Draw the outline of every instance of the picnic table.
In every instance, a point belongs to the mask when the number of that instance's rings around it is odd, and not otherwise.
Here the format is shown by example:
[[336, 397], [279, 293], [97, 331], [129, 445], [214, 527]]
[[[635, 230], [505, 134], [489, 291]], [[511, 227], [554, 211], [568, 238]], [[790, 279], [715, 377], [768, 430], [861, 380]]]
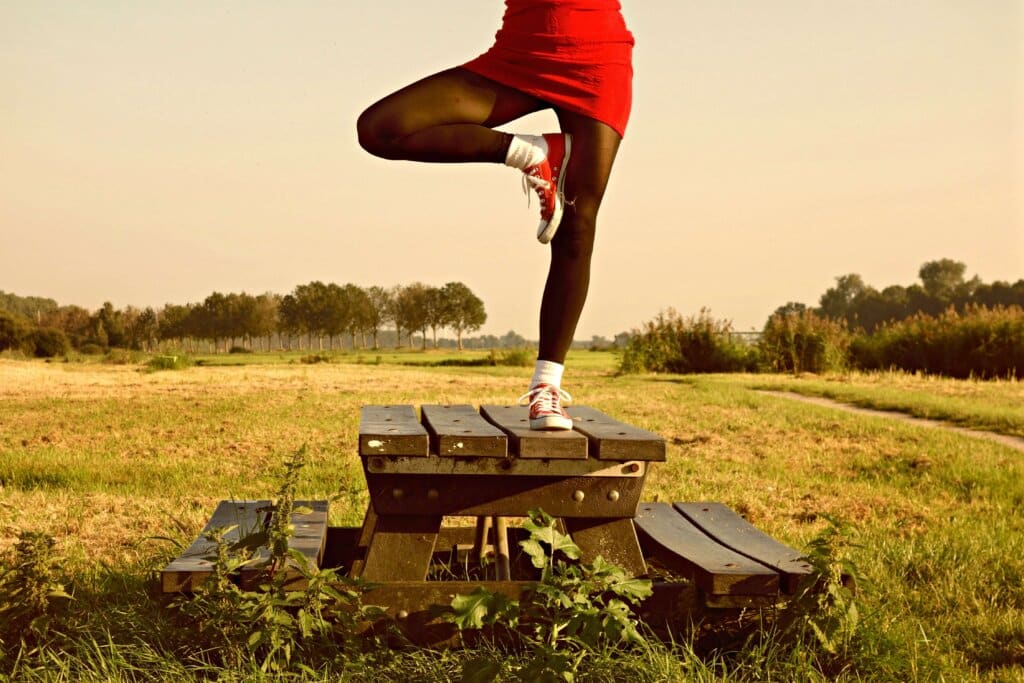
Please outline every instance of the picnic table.
[[[585, 563], [600, 556], [634, 576], [653, 578], [654, 595], [646, 601], [640, 615], [657, 620], [780, 602], [793, 593], [812, 568], [797, 551], [765, 535], [724, 504], [712, 502], [641, 502], [645, 480], [651, 469], [666, 460], [666, 444], [659, 435], [615, 419], [592, 407], [572, 406], [567, 409], [575, 424], [572, 431], [530, 431], [526, 407], [493, 405], [375, 405], [362, 407], [357, 446], [369, 494], [369, 505], [361, 527], [328, 527], [326, 501], [296, 501], [314, 513], [292, 516], [296, 531], [291, 543], [315, 563], [336, 568], [373, 586], [366, 601], [387, 607], [388, 613], [425, 633], [435, 626], [430, 608], [481, 586], [517, 598], [536, 577], [521, 575], [513, 557], [517, 530], [506, 521], [538, 508], [555, 517], [580, 548]], [[163, 570], [162, 587], [165, 592], [191, 591], [210, 573], [211, 545], [203, 536]], [[234, 520], [237, 535], [266, 523], [268, 501], [222, 501], [206, 529]], [[438, 580], [431, 570], [439, 559], [482, 564], [487, 557], [496, 571], [484, 580]], [[444, 525], [445, 518], [472, 517], [476, 524]]]

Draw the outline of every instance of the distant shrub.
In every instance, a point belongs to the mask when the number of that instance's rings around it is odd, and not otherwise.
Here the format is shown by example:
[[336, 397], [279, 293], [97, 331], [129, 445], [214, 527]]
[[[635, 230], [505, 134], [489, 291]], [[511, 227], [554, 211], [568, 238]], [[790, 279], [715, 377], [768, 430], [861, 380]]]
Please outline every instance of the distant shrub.
[[324, 354], [310, 354], [301, 357], [300, 362], [304, 364], [330, 363], [335, 361], [330, 355]]
[[923, 372], [959, 378], [975, 377], [984, 378], [1018, 376], [1024, 368], [1024, 309], [1018, 306], [989, 308], [982, 306], [971, 306], [960, 313], [951, 308], [936, 317], [923, 314], [881, 326], [873, 335], [858, 337], [851, 346], [851, 357], [854, 364], [863, 369], [880, 369], [897, 368], [912, 372]]
[[141, 354], [131, 351], [117, 348], [113, 348], [108, 350], [102, 362], [106, 364], [123, 365], [134, 364], [140, 362], [141, 358]]
[[79, 348], [79, 352], [84, 355], [102, 355], [105, 351], [103, 347], [95, 343], [84, 343]]
[[29, 333], [31, 326], [27, 320], [16, 314], [4, 310], [0, 310], [0, 351], [11, 349], [20, 349], [26, 337]]
[[193, 366], [194, 362], [192, 358], [185, 355], [158, 355], [151, 358], [146, 364], [147, 371], [152, 372], [166, 370], [182, 370]]
[[252, 350], [242, 346], [232, 346], [229, 350], [229, 354], [246, 354], [253, 353]]
[[698, 315], [685, 318], [670, 308], [632, 334], [626, 346], [620, 366], [622, 372], [654, 372], [697, 373], [757, 371], [759, 359], [756, 347], [733, 340], [731, 322], [713, 319], [707, 309], [702, 309]]
[[534, 365], [536, 357], [536, 353], [528, 349], [509, 349], [497, 352], [492, 348], [490, 355], [493, 365], [499, 366], [520, 367], [528, 367]]
[[60, 330], [52, 328], [38, 328], [29, 332], [25, 338], [23, 344], [26, 348], [26, 352], [38, 358], [50, 358], [66, 354], [70, 348], [70, 344], [66, 335]]
[[763, 359], [774, 371], [795, 373], [806, 372], [818, 373], [842, 370], [847, 364], [847, 352], [852, 338], [844, 322], [820, 316], [810, 310], [774, 314], [766, 324], [759, 345]]

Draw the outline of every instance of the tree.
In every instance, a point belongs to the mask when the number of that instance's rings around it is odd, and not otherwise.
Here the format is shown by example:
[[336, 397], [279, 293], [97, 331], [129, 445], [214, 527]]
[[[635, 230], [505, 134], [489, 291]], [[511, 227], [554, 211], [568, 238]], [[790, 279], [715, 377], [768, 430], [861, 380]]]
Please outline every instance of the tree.
[[269, 292], [255, 296], [251, 330], [252, 335], [266, 340], [266, 348], [261, 350], [270, 350], [271, 336], [278, 327], [278, 312], [281, 299], [279, 295]]
[[124, 316], [122, 312], [114, 308], [110, 301], [104, 303], [94, 316], [102, 325], [102, 331], [106, 338], [106, 343], [100, 344], [105, 347], [108, 346], [122, 348], [126, 346], [128, 341], [125, 331]]
[[378, 338], [380, 330], [387, 322], [393, 322], [391, 292], [379, 286], [371, 286], [366, 292], [370, 306], [367, 319], [367, 331], [372, 334], [374, 342], [374, 349], [380, 348]]
[[189, 316], [192, 309], [191, 305], [178, 305], [167, 303], [161, 310], [158, 316], [157, 336], [161, 341], [177, 340], [180, 346], [184, 347], [186, 337], [191, 336], [187, 325]]
[[966, 269], [966, 264], [947, 258], [927, 262], [919, 269], [919, 275], [923, 288], [928, 295], [947, 303], [951, 302], [965, 284], [964, 277]]
[[423, 345], [425, 349], [427, 320], [425, 299], [428, 286], [418, 281], [410, 285], [396, 288], [396, 292], [393, 296], [393, 312], [396, 330], [399, 330], [398, 345], [401, 346], [401, 337], [400, 330], [405, 329], [412, 345], [412, 332], [416, 330], [423, 330]]
[[[278, 330], [280, 335], [288, 337], [287, 350], [291, 351], [291, 336], [300, 334], [302, 330], [302, 319], [297, 298], [293, 294], [289, 294], [282, 297], [278, 310]], [[301, 349], [301, 338], [300, 340], [300, 351]]]
[[158, 322], [156, 313], [151, 307], [147, 307], [136, 315], [131, 322], [129, 332], [133, 347], [139, 347], [146, 351], [150, 350], [158, 337]]
[[834, 319], [850, 319], [855, 299], [866, 291], [867, 287], [859, 274], [852, 273], [847, 275], [836, 277], [836, 286], [828, 289], [820, 298], [818, 313], [826, 317]]
[[447, 309], [447, 324], [456, 332], [458, 349], [463, 350], [462, 336], [464, 332], [472, 332], [478, 330], [486, 322], [487, 317], [482, 300], [473, 293], [468, 286], [460, 282], [448, 282], [441, 290]]
[[453, 314], [453, 310], [441, 289], [429, 286], [424, 294], [425, 324], [431, 328], [432, 333], [433, 347], [437, 349], [437, 330], [448, 325]]

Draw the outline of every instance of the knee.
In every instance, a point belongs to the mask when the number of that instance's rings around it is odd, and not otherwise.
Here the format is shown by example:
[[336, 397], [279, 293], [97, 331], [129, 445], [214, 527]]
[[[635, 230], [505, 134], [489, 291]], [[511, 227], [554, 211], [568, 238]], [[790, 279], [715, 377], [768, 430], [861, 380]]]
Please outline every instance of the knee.
[[356, 124], [359, 145], [366, 151], [375, 156], [389, 159], [394, 158], [394, 143], [400, 136], [395, 127], [388, 119], [386, 115], [379, 111], [377, 107], [372, 106], [360, 114]]
[[563, 222], [552, 241], [553, 251], [562, 258], [575, 259], [590, 259], [593, 253], [596, 231], [596, 212], [582, 210], [578, 207], [567, 207]]

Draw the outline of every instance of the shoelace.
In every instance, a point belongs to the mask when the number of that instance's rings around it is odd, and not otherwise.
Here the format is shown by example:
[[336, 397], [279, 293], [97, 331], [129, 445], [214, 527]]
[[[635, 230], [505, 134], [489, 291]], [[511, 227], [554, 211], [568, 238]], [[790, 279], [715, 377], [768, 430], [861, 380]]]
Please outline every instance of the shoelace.
[[528, 208], [531, 203], [531, 190], [536, 191], [543, 201], [547, 193], [551, 191], [552, 182], [526, 173], [524, 172], [522, 178], [522, 185], [524, 193], [528, 197]]
[[571, 395], [563, 389], [554, 387], [550, 385], [543, 385], [533, 388], [518, 399], [518, 405], [529, 405], [532, 410], [534, 404], [539, 404], [540, 410], [547, 412], [558, 412], [555, 407], [556, 399], [561, 399], [565, 405], [570, 405], [572, 401]]

